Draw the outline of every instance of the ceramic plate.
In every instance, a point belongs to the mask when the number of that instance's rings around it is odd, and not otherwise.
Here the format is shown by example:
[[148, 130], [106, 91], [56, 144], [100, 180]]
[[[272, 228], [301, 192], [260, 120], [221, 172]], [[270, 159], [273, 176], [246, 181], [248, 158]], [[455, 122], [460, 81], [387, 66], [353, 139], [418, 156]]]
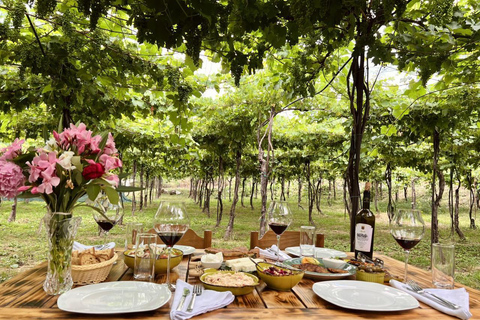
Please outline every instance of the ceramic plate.
[[[346, 253], [344, 252], [332, 249], [316, 247], [315, 250], [315, 257], [318, 258], [334, 258], [336, 257], [343, 258], [347, 257]], [[301, 256], [300, 249], [299, 245], [296, 247], [288, 247], [284, 250], [288, 253], [297, 256]]]
[[62, 294], [58, 299], [57, 304], [59, 309], [70, 312], [89, 314], [111, 314], [149, 311], [157, 309], [169, 301], [171, 297], [171, 292], [166, 286], [148, 282], [126, 281], [119, 281], [96, 284], [79, 287]]
[[313, 285], [312, 289], [318, 296], [327, 301], [338, 306], [349, 309], [371, 311], [397, 311], [413, 309], [419, 307], [418, 301], [409, 294], [395, 288], [376, 283], [362, 281], [344, 280], [334, 281], [318, 282]]
[[[304, 277], [316, 280], [335, 280], [344, 278], [355, 274], [357, 269], [355, 266], [345, 263], [340, 269], [348, 271], [348, 273], [321, 273], [306, 271]], [[301, 264], [301, 258], [295, 258], [289, 259], [282, 262], [290, 266], [298, 264]], [[322, 266], [323, 264], [321, 259], [319, 259]]]
[[[196, 249], [194, 247], [181, 245], [175, 245], [172, 247], [181, 250], [183, 253], [183, 255], [189, 255], [195, 252]], [[157, 245], [160, 247], [165, 247], [165, 245], [163, 244], [161, 245]]]

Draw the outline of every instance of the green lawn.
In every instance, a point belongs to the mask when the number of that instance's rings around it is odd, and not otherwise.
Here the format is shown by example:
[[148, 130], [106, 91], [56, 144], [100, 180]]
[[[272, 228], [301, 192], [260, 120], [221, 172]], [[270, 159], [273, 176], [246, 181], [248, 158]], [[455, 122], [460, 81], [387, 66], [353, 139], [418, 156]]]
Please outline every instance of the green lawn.
[[[17, 221], [11, 223], [7, 222], [12, 202], [3, 202], [0, 206], [0, 280], [4, 281], [19, 272], [45, 259], [46, 255], [46, 243], [45, 235], [40, 223], [45, 211], [43, 203], [38, 201], [28, 203], [18, 202]], [[162, 195], [162, 199], [182, 198], [186, 201], [191, 220], [191, 228], [199, 233], [210, 228], [214, 233], [214, 246], [231, 247], [249, 245], [249, 231], [258, 230], [260, 199], [254, 201], [255, 210], [249, 209], [247, 198], [245, 202], [247, 209], [238, 204], [233, 238], [227, 241], [222, 240], [228, 220], [228, 215], [231, 203], [228, 199], [224, 201], [224, 216], [220, 228], [214, 229], [216, 218], [216, 201], [212, 199], [210, 217], [206, 214], [190, 199], [186, 197], [187, 190], [182, 190], [183, 194], [178, 196]], [[480, 273], [479, 264], [480, 252], [479, 231], [469, 229], [467, 212], [461, 212], [461, 227], [467, 239], [464, 243], [455, 238], [456, 246], [456, 280], [466, 285], [480, 289]], [[325, 200], [322, 204], [322, 214], [314, 213], [314, 219], [318, 226], [319, 232], [325, 233], [325, 247], [349, 252], [348, 219], [344, 216], [343, 202], [338, 197], [329, 207]], [[390, 235], [388, 228], [388, 218], [384, 212], [379, 212], [376, 216], [375, 250], [400, 260], [404, 258], [403, 252]], [[410, 263], [426, 269], [430, 267], [430, 222], [428, 201], [417, 206], [423, 211], [427, 228], [424, 238], [411, 252]], [[77, 236], [78, 241], [88, 244], [102, 243], [102, 237], [98, 235], [98, 229], [88, 208], [80, 208], [73, 214], [82, 216], [82, 223]], [[132, 216], [130, 204], [125, 207], [124, 223], [136, 220], [149, 225], [156, 211], [159, 199], [144, 210]], [[297, 230], [308, 222], [308, 212], [299, 208], [293, 195], [290, 200], [294, 218], [289, 230]], [[110, 233], [109, 239], [116, 241], [117, 245], [123, 246], [125, 229], [125, 225], [117, 225]], [[441, 238], [446, 242], [450, 239], [448, 214], [442, 212], [440, 216]], [[379, 209], [386, 208], [386, 203], [380, 202]], [[399, 206], [407, 206], [406, 202], [399, 201]], [[306, 207], [304, 199], [303, 207]]]

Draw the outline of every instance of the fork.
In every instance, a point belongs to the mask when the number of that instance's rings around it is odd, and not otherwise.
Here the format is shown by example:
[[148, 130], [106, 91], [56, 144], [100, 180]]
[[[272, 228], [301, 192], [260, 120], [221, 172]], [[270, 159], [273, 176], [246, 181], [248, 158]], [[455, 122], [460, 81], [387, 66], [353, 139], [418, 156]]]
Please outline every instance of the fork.
[[450, 308], [454, 309], [458, 309], [461, 307], [451, 302], [440, 297], [433, 293], [431, 293], [422, 289], [415, 281], [409, 279], [408, 284], [412, 291], [413, 291], [419, 294], [423, 295], [425, 294], [435, 298], [443, 305]]
[[107, 248], [108, 246], [108, 244], [101, 244], [103, 245], [98, 245], [94, 246], [96, 250], [102, 250]]
[[194, 285], [193, 290], [193, 294], [190, 302], [187, 309], [187, 312], [192, 312], [193, 310], [194, 305], [196, 296], [198, 296], [202, 294], [203, 292], [203, 287], [200, 285]]

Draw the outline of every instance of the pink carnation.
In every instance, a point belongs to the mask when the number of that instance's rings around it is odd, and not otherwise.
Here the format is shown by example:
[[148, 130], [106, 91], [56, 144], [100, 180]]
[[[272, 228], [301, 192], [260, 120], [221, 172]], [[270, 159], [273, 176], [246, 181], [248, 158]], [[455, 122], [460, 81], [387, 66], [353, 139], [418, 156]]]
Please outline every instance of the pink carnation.
[[56, 164], [58, 160], [56, 156], [56, 152], [42, 152], [32, 160], [32, 163], [26, 161], [26, 164], [30, 167], [30, 171], [29, 182], [34, 183], [39, 179], [44, 171], [50, 168], [51, 170], [48, 172], [54, 172]]
[[[54, 187], [58, 186], [60, 182], [60, 178], [56, 176], [55, 172], [53, 167], [49, 167], [41, 173], [42, 183], [37, 188], [37, 192], [42, 193], [49, 194], [53, 192], [53, 187]], [[32, 192], [33, 194], [33, 189]]]
[[111, 185], [115, 187], [115, 188], [118, 187], [119, 181], [118, 175], [105, 173], [102, 177], [104, 179]]
[[107, 155], [112, 155], [117, 153], [118, 151], [115, 146], [115, 143], [113, 137], [111, 133], [108, 133], [108, 137], [107, 142], [103, 150], [103, 153]]
[[92, 152], [92, 153], [96, 154], [100, 152], [99, 146], [102, 140], [102, 137], [99, 135], [97, 135], [93, 137], [90, 142], [90, 148]]
[[122, 161], [119, 159], [115, 157], [112, 157], [106, 154], [102, 154], [99, 158], [99, 162], [104, 166], [106, 172], [113, 170], [117, 168], [122, 167]]
[[18, 189], [23, 185], [25, 180], [23, 175], [22, 170], [19, 166], [13, 163], [4, 160], [0, 160], [0, 197], [15, 198], [19, 193]]
[[[65, 150], [75, 147], [78, 154], [87, 153], [91, 152], [92, 136], [92, 131], [86, 129], [86, 124], [80, 123], [77, 128], [74, 124], [70, 124], [70, 128], [65, 129], [62, 133], [53, 132], [54, 137], [60, 147]], [[98, 143], [96, 148], [98, 149]], [[96, 140], [95, 137], [94, 144]]]
[[21, 147], [25, 140], [20, 140], [17, 138], [11, 145], [5, 148], [0, 149], [0, 160], [11, 160], [17, 157], [21, 152]]

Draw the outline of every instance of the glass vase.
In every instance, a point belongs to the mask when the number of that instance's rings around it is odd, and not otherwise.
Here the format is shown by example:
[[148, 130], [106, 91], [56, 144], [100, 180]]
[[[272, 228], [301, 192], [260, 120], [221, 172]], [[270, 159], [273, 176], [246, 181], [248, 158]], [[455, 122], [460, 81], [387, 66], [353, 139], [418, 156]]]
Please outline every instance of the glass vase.
[[48, 213], [45, 219], [48, 243], [47, 274], [43, 287], [45, 292], [50, 295], [59, 295], [71, 289], [73, 285], [71, 273], [71, 261], [73, 242], [79, 226], [81, 222], [81, 217], [72, 218], [71, 214], [61, 213]]

